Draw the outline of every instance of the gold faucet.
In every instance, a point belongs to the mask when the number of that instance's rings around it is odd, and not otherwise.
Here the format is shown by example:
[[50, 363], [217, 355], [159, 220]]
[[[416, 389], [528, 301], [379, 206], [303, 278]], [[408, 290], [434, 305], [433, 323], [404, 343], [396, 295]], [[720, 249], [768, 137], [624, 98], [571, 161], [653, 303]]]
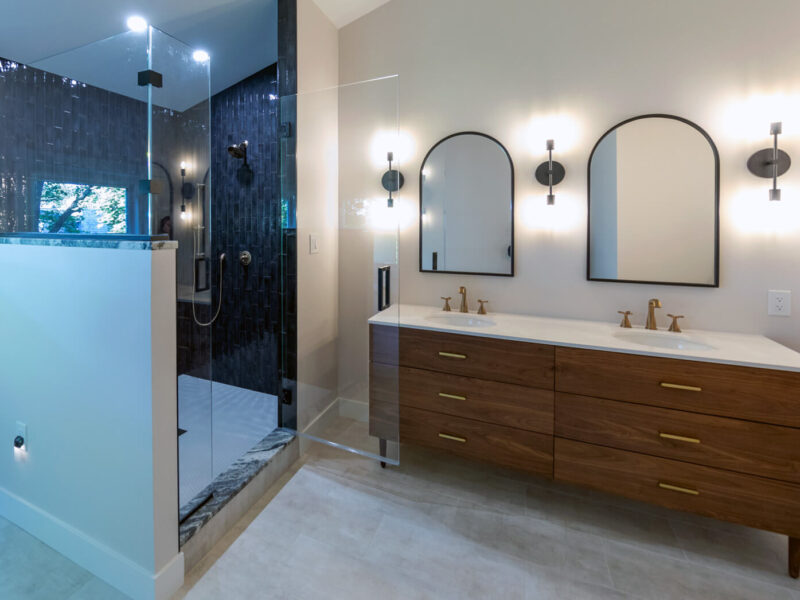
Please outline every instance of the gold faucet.
[[466, 289], [464, 286], [460, 286], [458, 292], [461, 296], [461, 300], [459, 312], [463, 313], [468, 313], [468, 305], [467, 300]]
[[668, 329], [670, 332], [674, 332], [678, 333], [682, 332], [677, 320], [685, 317], [682, 315], [677, 315], [669, 314], [666, 316], [672, 318], [672, 322]]
[[655, 298], [648, 301], [648, 314], [646, 322], [645, 328], [649, 330], [657, 330], [657, 323], [654, 310], [662, 307], [662, 302], [658, 299]]
[[480, 305], [477, 314], [482, 315], [486, 315], [487, 311], [484, 304], [488, 303], [488, 300], [480, 300], [479, 298], [478, 302]]

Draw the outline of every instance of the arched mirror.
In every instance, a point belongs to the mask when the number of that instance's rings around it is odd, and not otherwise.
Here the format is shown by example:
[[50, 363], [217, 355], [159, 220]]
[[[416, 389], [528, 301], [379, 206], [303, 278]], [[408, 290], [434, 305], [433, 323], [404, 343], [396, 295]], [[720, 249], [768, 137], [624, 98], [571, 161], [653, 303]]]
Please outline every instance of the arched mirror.
[[513, 225], [514, 203], [514, 171], [511, 157], [503, 145], [495, 139], [482, 133], [464, 132], [448, 136], [432, 147], [422, 164], [420, 174], [420, 272], [435, 272], [511, 276], [514, 272], [514, 246]]
[[604, 134], [594, 148], [589, 160], [589, 191], [588, 276], [589, 280], [717, 287], [719, 246], [719, 158], [717, 150], [709, 135], [697, 125], [685, 119], [668, 115], [645, 115], [624, 121]]

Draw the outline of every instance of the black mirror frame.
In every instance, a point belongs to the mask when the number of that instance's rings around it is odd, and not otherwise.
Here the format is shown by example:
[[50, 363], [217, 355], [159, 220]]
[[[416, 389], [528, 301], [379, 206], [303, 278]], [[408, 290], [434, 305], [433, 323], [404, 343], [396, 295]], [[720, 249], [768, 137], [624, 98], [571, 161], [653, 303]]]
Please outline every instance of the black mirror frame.
[[[633, 117], [618, 123], [606, 131], [595, 144], [590, 154], [587, 165], [587, 214], [586, 275], [588, 281], [678, 286], [719, 288], [720, 236], [719, 201], [720, 197], [720, 162], [718, 149], [709, 134], [701, 127], [695, 123], [685, 118], [668, 114], [654, 113]], [[710, 284], [700, 283], [690, 283], [632, 280], [597, 278], [591, 278], [591, 163], [594, 155], [599, 145], [608, 135], [627, 123], [648, 118], [661, 118], [679, 121], [692, 127], [702, 134], [711, 147], [714, 156], [715, 166], [715, 233], [714, 282]]]
[[[439, 274], [454, 274], [488, 276], [513, 277], [515, 273], [515, 171], [512, 158], [506, 147], [497, 139], [487, 134], [474, 131], [463, 131], [446, 136], [433, 145], [426, 154], [421, 164], [419, 174], [419, 272]], [[511, 181], [511, 216], [511, 242], [509, 247], [511, 263], [509, 273], [490, 273], [465, 271], [429, 270], [423, 269], [422, 259], [423, 227], [423, 170], [430, 155], [439, 145], [452, 138], [463, 135], [474, 135], [486, 138], [496, 143], [504, 152], [509, 162]]]

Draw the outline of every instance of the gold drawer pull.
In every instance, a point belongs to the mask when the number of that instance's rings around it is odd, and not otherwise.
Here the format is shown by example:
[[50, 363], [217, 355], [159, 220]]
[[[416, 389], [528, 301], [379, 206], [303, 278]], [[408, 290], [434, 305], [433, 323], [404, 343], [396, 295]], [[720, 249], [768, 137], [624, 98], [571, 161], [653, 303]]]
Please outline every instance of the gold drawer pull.
[[701, 387], [685, 385], [671, 383], [665, 382], [661, 382], [660, 386], [664, 388], [675, 389], [679, 390], [699, 392], [703, 390]]
[[463, 401], [467, 400], [468, 399], [464, 396], [456, 395], [440, 392], [438, 394], [439, 397]]
[[695, 496], [699, 495], [699, 491], [693, 489], [676, 486], [670, 484], [659, 482], [658, 484], [659, 488]]
[[438, 354], [440, 357], [447, 358], [457, 359], [462, 360], [467, 358], [467, 355], [463, 354], [453, 353], [440, 351]]
[[691, 443], [700, 444], [701, 440], [697, 438], [688, 437], [684, 436], [676, 435], [667, 433], [659, 432], [659, 437], [666, 439], [679, 441]]
[[451, 435], [443, 433], [439, 433], [438, 435], [439, 437], [444, 439], [461, 443], [465, 443], [467, 442], [466, 438]]

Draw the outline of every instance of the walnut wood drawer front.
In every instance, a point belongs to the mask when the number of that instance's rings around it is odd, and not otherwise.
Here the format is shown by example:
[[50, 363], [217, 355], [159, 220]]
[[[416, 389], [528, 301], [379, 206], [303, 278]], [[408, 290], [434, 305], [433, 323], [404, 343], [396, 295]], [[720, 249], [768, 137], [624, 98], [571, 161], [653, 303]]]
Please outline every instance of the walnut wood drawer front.
[[791, 428], [640, 405], [630, 403], [557, 393], [556, 398], [556, 436], [629, 450], [793, 482], [800, 483], [800, 430]]
[[400, 365], [408, 367], [430, 370], [481, 379], [553, 390], [554, 380], [554, 347], [531, 343], [403, 328], [400, 333]]
[[553, 413], [554, 391], [539, 389], [406, 367], [400, 367], [400, 402], [403, 407], [407, 406], [551, 435], [553, 431]]
[[552, 477], [552, 436], [482, 422], [408, 407], [402, 407], [400, 419], [400, 441], [443, 450], [465, 457], [492, 463], [502, 466]]
[[794, 484], [748, 475], [569, 440], [555, 438], [555, 479], [664, 506], [793, 536], [800, 536], [800, 487]]
[[581, 395], [626, 401], [663, 407], [800, 428], [800, 373], [673, 359], [569, 348], [556, 348], [556, 391]]
[[369, 432], [371, 436], [397, 442], [399, 435], [399, 368], [395, 365], [387, 365], [376, 362], [370, 362], [369, 369]]

